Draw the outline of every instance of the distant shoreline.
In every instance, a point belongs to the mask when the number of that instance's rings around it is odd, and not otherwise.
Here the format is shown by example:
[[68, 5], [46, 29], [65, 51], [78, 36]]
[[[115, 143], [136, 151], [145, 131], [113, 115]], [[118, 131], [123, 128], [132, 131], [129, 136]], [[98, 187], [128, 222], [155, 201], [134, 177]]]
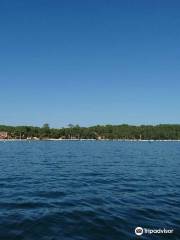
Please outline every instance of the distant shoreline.
[[121, 141], [168, 141], [180, 140], [180, 124], [170, 124], [148, 125], [143, 125], [137, 126], [124, 124], [118, 125], [99, 125], [87, 127], [80, 127], [79, 125], [75, 125], [69, 124], [68, 127], [55, 129], [56, 128], [50, 128], [49, 124], [45, 123], [42, 127], [26, 126], [12, 126], [0, 125], [0, 139], [13, 139], [42, 140], [53, 140], [59, 141], [63, 140], [65, 141], [69, 140], [74, 141], [89, 140], [94, 141], [92, 140], [108, 141], [112, 140]]
[[12, 142], [19, 141], [17, 142], [22, 141], [28, 142], [45, 141], [59, 141], [57, 142], [62, 141], [96, 141], [100, 142], [107, 141], [112, 141], [129, 142], [180, 142], [180, 140], [170, 139], [160, 139], [156, 140], [152, 139], [143, 139], [145, 140], [139, 139], [0, 139], [0, 142]]

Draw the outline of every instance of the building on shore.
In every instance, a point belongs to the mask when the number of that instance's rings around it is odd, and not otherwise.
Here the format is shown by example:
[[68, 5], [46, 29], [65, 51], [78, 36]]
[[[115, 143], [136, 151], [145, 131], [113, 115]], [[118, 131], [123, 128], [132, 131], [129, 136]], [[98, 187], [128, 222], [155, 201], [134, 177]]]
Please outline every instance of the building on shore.
[[6, 132], [0, 132], [0, 139], [7, 139], [8, 137], [8, 133]]

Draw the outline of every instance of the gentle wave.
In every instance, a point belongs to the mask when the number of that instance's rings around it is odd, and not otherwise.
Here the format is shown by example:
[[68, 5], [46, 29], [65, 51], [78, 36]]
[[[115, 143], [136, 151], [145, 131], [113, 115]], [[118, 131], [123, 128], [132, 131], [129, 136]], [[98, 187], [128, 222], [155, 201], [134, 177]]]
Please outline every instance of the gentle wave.
[[[180, 189], [179, 164], [180, 148], [178, 142], [155, 142], [151, 144], [144, 142], [91, 142], [45, 142], [12, 142], [0, 143], [0, 240], [78, 240], [119, 240], [136, 239], [134, 231], [135, 227], [140, 226], [148, 228], [173, 228], [175, 232], [171, 235], [153, 235], [154, 239], [180, 239]], [[150, 239], [150, 235], [144, 234], [140, 239]]]

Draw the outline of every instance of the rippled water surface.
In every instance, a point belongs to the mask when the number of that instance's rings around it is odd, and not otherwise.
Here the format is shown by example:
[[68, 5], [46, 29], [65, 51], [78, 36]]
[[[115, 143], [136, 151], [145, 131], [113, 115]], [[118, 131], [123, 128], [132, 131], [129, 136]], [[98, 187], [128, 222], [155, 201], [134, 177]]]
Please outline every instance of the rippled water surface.
[[136, 239], [134, 231], [136, 226], [153, 229], [158, 228], [174, 229], [174, 234], [143, 235], [138, 239], [180, 239], [180, 143], [174, 142], [127, 142], [110, 141], [105, 142], [93, 141], [65, 141], [53, 142], [47, 141], [23, 142], [0, 142], [0, 240], [70, 240], [123, 240]]

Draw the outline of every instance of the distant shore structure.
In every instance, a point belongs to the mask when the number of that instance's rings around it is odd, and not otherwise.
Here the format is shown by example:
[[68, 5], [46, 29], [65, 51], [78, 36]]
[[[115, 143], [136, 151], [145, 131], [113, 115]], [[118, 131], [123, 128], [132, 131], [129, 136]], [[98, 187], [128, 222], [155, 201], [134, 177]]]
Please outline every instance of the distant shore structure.
[[8, 139], [8, 132], [0, 132], [0, 139]]

